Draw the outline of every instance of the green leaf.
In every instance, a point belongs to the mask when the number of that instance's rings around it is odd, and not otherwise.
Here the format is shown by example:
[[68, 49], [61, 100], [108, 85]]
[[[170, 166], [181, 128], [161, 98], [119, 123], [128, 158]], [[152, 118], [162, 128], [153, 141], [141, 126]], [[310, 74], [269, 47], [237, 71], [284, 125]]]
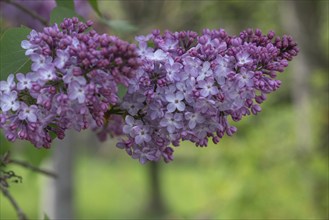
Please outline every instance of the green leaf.
[[102, 15], [99, 9], [98, 4], [98, 0], [88, 0], [89, 3], [95, 12], [101, 17], [102, 17]]
[[33, 145], [29, 143], [25, 143], [23, 147], [24, 147], [20, 152], [24, 158], [24, 160], [28, 161], [29, 162], [35, 166], [39, 166], [44, 160], [50, 156], [53, 152], [52, 148], [48, 149], [44, 148], [37, 148]]
[[110, 20], [102, 19], [101, 21], [107, 25], [112, 29], [120, 33], [124, 33], [133, 32], [137, 30], [137, 27], [128, 22], [124, 20]]
[[7, 29], [1, 37], [0, 42], [0, 79], [5, 80], [9, 74], [19, 72], [26, 73], [30, 71], [31, 63], [30, 58], [24, 54], [26, 50], [21, 47], [21, 41], [27, 39], [27, 35], [31, 32], [31, 29], [24, 27], [14, 28]]
[[10, 151], [11, 147], [11, 145], [5, 138], [1, 133], [0, 135], [0, 156], [9, 151]]
[[118, 85], [118, 95], [121, 100], [122, 100], [124, 96], [127, 92], [127, 87], [123, 86], [125, 85], [119, 84]]
[[50, 24], [54, 24], [55, 23], [59, 24], [66, 18], [78, 17], [80, 21], [84, 21], [84, 19], [75, 12], [75, 11], [68, 8], [62, 7], [55, 7], [51, 13], [50, 20]]
[[74, 10], [74, 1], [72, 0], [56, 0], [56, 3], [58, 7], [62, 7], [67, 8], [73, 10]]

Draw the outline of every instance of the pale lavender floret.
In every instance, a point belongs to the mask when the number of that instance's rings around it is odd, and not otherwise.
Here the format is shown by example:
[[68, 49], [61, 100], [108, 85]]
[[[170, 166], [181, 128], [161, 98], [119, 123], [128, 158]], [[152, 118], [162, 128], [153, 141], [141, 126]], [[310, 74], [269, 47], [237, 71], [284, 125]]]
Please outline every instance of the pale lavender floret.
[[163, 50], [159, 49], [157, 49], [157, 50], [151, 53], [147, 53], [146, 56], [149, 59], [155, 61], [162, 61], [166, 59], [167, 59], [167, 55], [166, 54]]
[[57, 56], [55, 60], [54, 59], [54, 64], [57, 68], [62, 69], [65, 65], [67, 61], [68, 61], [70, 56], [68, 52], [61, 50], [57, 50], [56, 53]]
[[210, 95], [214, 95], [218, 94], [219, 90], [218, 90], [217, 86], [214, 85], [214, 81], [211, 79], [206, 80], [208, 81], [202, 81], [198, 82], [198, 87], [201, 88], [200, 93], [201, 96], [204, 97], [208, 97]]
[[27, 74], [26, 75], [21, 73], [17, 73], [16, 76], [16, 77], [18, 81], [17, 86], [17, 90], [31, 89], [32, 88], [32, 84], [35, 80], [36, 79], [35, 74], [36, 73], [32, 72]]
[[238, 86], [241, 88], [245, 86], [250, 87], [254, 85], [253, 79], [254, 73], [255, 72], [249, 71], [245, 68], [242, 67], [240, 71], [240, 73], [236, 74], [236, 78], [238, 81]]
[[194, 77], [198, 77], [199, 73], [200, 70], [199, 70], [201, 62], [199, 59], [190, 57], [185, 57], [183, 61], [184, 61], [184, 71], [190, 75], [190, 76]]
[[180, 42], [169, 34], [167, 35], [168, 37], [164, 39], [164, 41], [158, 43], [158, 46], [162, 49], [166, 51], [170, 51], [176, 49], [179, 43]]
[[177, 109], [179, 111], [184, 111], [185, 107], [185, 103], [183, 102], [184, 98], [184, 97], [183, 93], [179, 92], [175, 93], [177, 94], [171, 94], [171, 93], [166, 95], [165, 97], [168, 102], [167, 108], [168, 112], [173, 112]]
[[164, 117], [160, 122], [160, 126], [165, 127], [169, 133], [174, 133], [176, 129], [184, 128], [183, 127], [183, 122], [182, 124], [183, 116], [181, 113], [174, 113], [176, 114], [170, 113], [166, 113]]
[[37, 122], [37, 111], [38, 109], [36, 105], [27, 106], [25, 103], [21, 103], [20, 110], [19, 115], [18, 113], [18, 118], [21, 120], [26, 120], [30, 122]]
[[218, 53], [227, 49], [227, 43], [224, 41], [220, 40], [216, 38], [212, 39], [212, 36], [206, 34], [199, 38], [199, 42], [203, 44], [207, 47], [211, 46], [217, 53]]
[[33, 54], [38, 50], [40, 49], [40, 46], [37, 44], [31, 43], [31, 40], [34, 40], [37, 36], [38, 38], [38, 33], [34, 30], [32, 30], [29, 35], [30, 40], [23, 40], [21, 43], [21, 47], [26, 50], [25, 53], [26, 56], [29, 56]]
[[40, 90], [41, 91], [32, 95], [35, 95], [37, 100], [37, 104], [42, 105], [45, 107], [49, 108], [51, 104], [51, 101], [53, 94], [49, 93], [49, 88], [43, 88]]
[[36, 54], [32, 54], [30, 57], [31, 61], [33, 62], [31, 67], [32, 71], [38, 71], [40, 69], [47, 69], [52, 62], [52, 57], [48, 56], [46, 57], [43, 55]]
[[159, 160], [160, 156], [161, 156], [161, 152], [159, 150], [146, 147], [140, 149], [136, 147], [134, 150], [133, 155], [132, 153], [132, 158], [137, 159], [139, 159], [139, 162], [142, 164], [144, 164], [149, 161], [155, 161]]
[[133, 128], [133, 133], [135, 133], [135, 138], [134, 136], [135, 143], [139, 145], [145, 143], [150, 142], [151, 140], [151, 136], [149, 134], [149, 129], [145, 126], [137, 126]]
[[154, 120], [158, 118], [162, 118], [164, 116], [164, 112], [162, 104], [158, 99], [157, 101], [155, 101], [148, 105], [149, 109], [147, 113], [149, 115], [151, 120]]
[[128, 135], [132, 134], [132, 129], [137, 126], [142, 126], [142, 122], [139, 120], [135, 120], [132, 116], [128, 115], [127, 115], [125, 119], [125, 125], [123, 127], [123, 132]]
[[54, 66], [52, 65], [48, 65], [47, 67], [38, 69], [37, 74], [38, 79], [42, 81], [43, 82], [52, 81], [50, 80], [55, 80], [57, 77]]
[[73, 67], [69, 68], [68, 68], [66, 72], [64, 71], [63, 81], [67, 84], [71, 84], [70, 83], [75, 81], [79, 83], [79, 84], [83, 86], [84, 84], [85, 86], [87, 82], [85, 78], [86, 77], [80, 76], [75, 76], [73, 73]]
[[148, 47], [146, 42], [145, 41], [141, 41], [139, 44], [139, 49], [137, 51], [140, 56], [151, 57], [153, 53], [153, 48]]
[[144, 107], [145, 106], [141, 103], [136, 102], [124, 101], [121, 105], [122, 108], [127, 110], [130, 115], [135, 116], [138, 112], [138, 111]]
[[17, 99], [17, 92], [15, 91], [11, 91], [11, 92], [3, 94], [0, 99], [0, 107], [3, 112], [6, 112], [10, 110], [15, 111], [17, 111], [18, 110], [20, 106], [20, 102]]
[[6, 93], [10, 93], [15, 87], [14, 74], [10, 74], [7, 78], [7, 81], [0, 81], [0, 91], [1, 91], [6, 94]]
[[196, 112], [186, 112], [185, 114], [185, 118], [188, 122], [188, 126], [190, 129], [194, 129], [198, 123], [199, 124], [204, 123], [205, 119], [200, 113]]
[[35, 46], [34, 45], [30, 43], [31, 42], [27, 40], [23, 40], [21, 43], [21, 47], [26, 50], [25, 55], [29, 55], [33, 53], [35, 51], [33, 50]]
[[77, 99], [80, 104], [84, 103], [86, 98], [85, 89], [75, 81], [71, 83], [68, 88], [68, 96], [70, 100], [75, 100]]
[[141, 110], [144, 106], [143, 102], [145, 101], [145, 96], [141, 94], [137, 93], [132, 93], [134, 94], [127, 94], [127, 97], [126, 95], [125, 99], [121, 105], [122, 108], [126, 110], [127, 110], [130, 115], [134, 116], [139, 112], [137, 111]]
[[140, 35], [135, 37], [135, 40], [139, 42], [140, 43], [144, 42], [145, 43], [150, 40], [153, 39], [153, 34], [149, 34], [147, 35]]
[[70, 38], [72, 45], [73, 48], [78, 49], [79, 44], [80, 46], [80, 41], [75, 37], [71, 38]]
[[214, 61], [218, 64], [216, 67], [214, 71], [214, 76], [216, 80], [219, 85], [224, 85], [228, 76], [228, 75], [233, 69], [232, 63], [229, 58], [230, 57], [224, 57], [220, 56]]
[[216, 102], [215, 100], [202, 97], [200, 97], [195, 103], [194, 107], [196, 111], [203, 113], [203, 114], [214, 115], [217, 113]]
[[199, 70], [199, 75], [197, 77], [197, 81], [200, 81], [205, 79], [205, 78], [213, 75], [213, 72], [211, 68], [210, 69], [210, 64], [207, 60], [206, 62], [204, 62], [200, 71]]
[[192, 96], [192, 92], [196, 84], [196, 82], [195, 78], [190, 78], [192, 79], [187, 80], [184, 82], [177, 82], [176, 85], [177, 90], [183, 93], [185, 100], [189, 103], [193, 103], [193, 99], [194, 100]]
[[170, 81], [172, 82], [176, 81], [185, 80], [187, 78], [186, 74], [181, 73], [182, 65], [180, 63], [174, 62], [172, 58], [169, 58], [169, 62], [165, 64], [165, 68], [167, 72], [166, 74], [166, 78]]
[[244, 51], [239, 51], [241, 52], [237, 53], [236, 57], [237, 61], [237, 66], [242, 66], [246, 64], [249, 64], [253, 62], [253, 60], [248, 52]]

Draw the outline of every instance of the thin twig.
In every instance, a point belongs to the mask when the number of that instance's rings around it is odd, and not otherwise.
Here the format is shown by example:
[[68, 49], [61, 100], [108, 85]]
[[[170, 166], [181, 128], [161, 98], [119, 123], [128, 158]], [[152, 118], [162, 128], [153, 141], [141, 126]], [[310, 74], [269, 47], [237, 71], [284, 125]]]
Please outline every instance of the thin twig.
[[0, 188], [4, 196], [7, 197], [10, 202], [14, 208], [18, 216], [18, 219], [21, 220], [26, 220], [28, 219], [24, 212], [22, 210], [18, 205], [14, 198], [12, 197], [10, 193], [7, 189], [6, 187], [1, 184], [0, 183]]
[[33, 171], [41, 173], [54, 178], [57, 178], [57, 174], [53, 173], [53, 172], [41, 169], [30, 164], [26, 162], [13, 159], [11, 159], [10, 158], [9, 163], [16, 164], [29, 169]]
[[45, 26], [49, 26], [49, 24], [47, 20], [43, 17], [39, 15], [35, 12], [24, 6], [14, 1], [10, 0], [2, 0], [5, 2], [14, 6], [28, 14], [39, 21]]

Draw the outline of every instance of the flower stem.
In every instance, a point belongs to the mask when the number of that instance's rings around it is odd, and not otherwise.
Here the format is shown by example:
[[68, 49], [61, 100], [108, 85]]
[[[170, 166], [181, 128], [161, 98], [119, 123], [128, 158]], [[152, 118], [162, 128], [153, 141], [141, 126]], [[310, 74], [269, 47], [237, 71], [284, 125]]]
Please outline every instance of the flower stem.
[[9, 163], [16, 164], [21, 166], [25, 168], [27, 168], [33, 171], [38, 172], [51, 177], [56, 178], [57, 178], [57, 174], [56, 174], [52, 172], [41, 169], [37, 167], [35, 167], [30, 164], [26, 162], [13, 159], [10, 159]]

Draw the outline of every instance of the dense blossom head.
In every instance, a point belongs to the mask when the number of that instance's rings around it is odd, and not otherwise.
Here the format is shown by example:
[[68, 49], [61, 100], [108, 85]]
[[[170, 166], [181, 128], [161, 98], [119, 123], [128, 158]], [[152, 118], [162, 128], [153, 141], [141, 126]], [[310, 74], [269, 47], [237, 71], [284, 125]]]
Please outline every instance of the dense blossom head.
[[[4, 131], [8, 140], [24, 139], [30, 141], [37, 147], [49, 147], [53, 134], [59, 138], [64, 138], [64, 130], [72, 128], [78, 131], [88, 128], [93, 129], [103, 141], [108, 136], [122, 136], [116, 147], [125, 149], [128, 154], [142, 163], [164, 159], [167, 163], [173, 159], [173, 146], [179, 146], [181, 141], [189, 140], [197, 146], [207, 146], [209, 137], [216, 144], [225, 134], [232, 136], [238, 129], [229, 124], [229, 119], [239, 121], [244, 116], [252, 114], [257, 115], [261, 110], [260, 104], [266, 100], [266, 96], [280, 87], [281, 83], [276, 77], [277, 72], [282, 72], [298, 51], [297, 45], [290, 36], [276, 37], [272, 31], [265, 35], [258, 29], [254, 31], [250, 29], [241, 32], [239, 36], [230, 36], [223, 29], [215, 30], [204, 30], [201, 35], [191, 31], [173, 32], [166, 31], [163, 35], [156, 29], [150, 35], [135, 37], [138, 42], [137, 47], [112, 36], [97, 33], [91, 29], [91, 22], [83, 23], [75, 18], [65, 20], [58, 26], [47, 27], [41, 32], [32, 31], [26, 40], [21, 44], [32, 61], [31, 72], [24, 74], [9, 75], [8, 80], [0, 82], [0, 126]], [[127, 92], [121, 100], [118, 96], [118, 84], [127, 87]]]
[[49, 147], [52, 133], [62, 139], [66, 129], [72, 128], [79, 131], [90, 127], [94, 129], [103, 127], [105, 120], [105, 114], [110, 106], [114, 106], [119, 102], [118, 91], [118, 84], [128, 85], [129, 79], [134, 77], [139, 61], [135, 46], [121, 40], [114, 36], [96, 33], [91, 27], [92, 22], [82, 23], [76, 18], [66, 19], [58, 26], [47, 27], [41, 32], [32, 31], [28, 37], [28, 40], [24, 40], [21, 45], [26, 50], [26, 54], [32, 60], [31, 72], [26, 74], [19, 73], [15, 75], [10, 74], [6, 81], [1, 81], [0, 116], [0, 126], [9, 140], [24, 139], [31, 141], [37, 147]]
[[[229, 116], [235, 121], [239, 121], [244, 116], [252, 114], [256, 115], [261, 109], [259, 105], [266, 99], [266, 95], [278, 89], [281, 82], [275, 79], [277, 72], [282, 72], [292, 58], [297, 55], [298, 49], [292, 38], [288, 36], [274, 38], [273, 31], [264, 36], [259, 30], [253, 31], [249, 29], [241, 32], [239, 36], [230, 36], [223, 30], [211, 30], [205, 29], [201, 35], [190, 31], [177, 32], [173, 33], [168, 31], [162, 35], [156, 30], [146, 36], [140, 36], [136, 38], [139, 45], [138, 52], [142, 59], [143, 64], [139, 69], [135, 78], [130, 79], [127, 93], [121, 106], [127, 113], [125, 119], [124, 132], [128, 138], [118, 143], [118, 147], [126, 149], [129, 155], [143, 163], [150, 160], [158, 160], [162, 158], [166, 161], [173, 160], [173, 150], [170, 145], [179, 146], [180, 141], [187, 140], [193, 142], [198, 146], [207, 146], [209, 137], [216, 144], [226, 134], [230, 136], [238, 130], [229, 124], [228, 120]], [[133, 111], [131, 105], [135, 106]]]

